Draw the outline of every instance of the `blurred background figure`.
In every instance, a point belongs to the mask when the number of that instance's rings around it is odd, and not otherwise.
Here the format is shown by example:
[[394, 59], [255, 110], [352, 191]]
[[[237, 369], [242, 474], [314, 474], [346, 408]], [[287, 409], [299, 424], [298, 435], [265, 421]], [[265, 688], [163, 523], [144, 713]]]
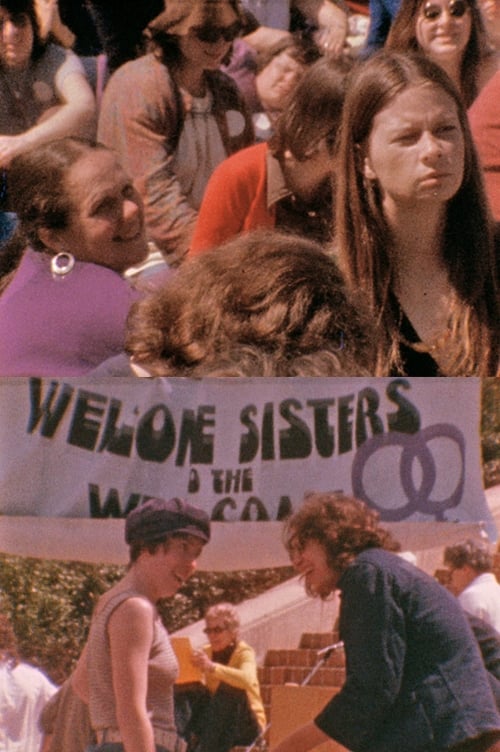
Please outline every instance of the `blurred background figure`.
[[[33, 0], [0, 0], [0, 167], [2, 177], [0, 207], [4, 209], [8, 206], [8, 169], [13, 158], [35, 147], [61, 137], [72, 135], [91, 137], [95, 136], [96, 118], [94, 95], [86, 78], [82, 64], [74, 53], [59, 46], [45, 42], [40, 34]], [[10, 206], [11, 211], [16, 211], [16, 206]]]
[[235, 40], [233, 52], [229, 65], [223, 68], [237, 83], [242, 92], [253, 119], [256, 141], [269, 140], [273, 132], [276, 119], [286, 107], [290, 96], [306, 69], [320, 57], [319, 49], [311, 39], [302, 35], [294, 35], [285, 37], [269, 47], [258, 53], [242, 39]]
[[188, 752], [229, 752], [233, 746], [244, 746], [252, 744], [266, 726], [266, 719], [257, 676], [257, 666], [254, 649], [239, 637], [240, 620], [236, 607], [229, 603], [220, 603], [209, 608], [205, 615], [205, 631], [210, 643], [201, 650], [192, 652], [192, 663], [203, 672], [205, 684], [176, 695], [176, 718], [178, 706], [189, 720], [185, 727], [183, 736], [188, 742]]
[[4, 614], [0, 614], [0, 749], [6, 752], [39, 752], [42, 736], [38, 726], [38, 718], [45, 704], [57, 692], [57, 687], [38, 669], [22, 661], [19, 656], [15, 634], [10, 619]]
[[448, 567], [450, 574], [449, 588], [457, 597], [462, 607], [466, 612], [483, 620], [500, 632], [500, 586], [492, 570], [493, 566], [493, 557], [486, 543], [482, 544], [472, 540], [465, 541], [445, 548], [444, 555], [444, 564]]
[[219, 165], [208, 182], [191, 243], [190, 254], [194, 255], [219, 244], [241, 233], [261, 228], [273, 228], [294, 233], [326, 244], [332, 239], [333, 229], [335, 182], [335, 166], [334, 147], [340, 122], [345, 92], [345, 81], [348, 65], [322, 58], [308, 68], [288, 100], [288, 104], [275, 123], [275, 132], [268, 143], [254, 145], [238, 152]]
[[98, 127], [99, 140], [117, 151], [124, 166], [134, 179], [145, 203], [147, 234], [169, 264], [179, 264], [186, 252], [206, 184], [215, 167], [230, 154], [254, 141], [251, 119], [238, 88], [232, 79], [219, 68], [228, 59], [232, 43], [242, 32], [244, 18], [236, 0], [172, 0], [167, 3], [166, 10], [147, 26], [152, 52], [120, 67], [110, 79], [104, 92]]
[[390, 51], [402, 52], [420, 52], [442, 68], [449, 76], [461, 94], [466, 107], [470, 106], [483, 87], [499, 68], [500, 56], [493, 50], [486, 33], [480, 9], [476, 0], [402, 0], [398, 13], [391, 27], [385, 46]]

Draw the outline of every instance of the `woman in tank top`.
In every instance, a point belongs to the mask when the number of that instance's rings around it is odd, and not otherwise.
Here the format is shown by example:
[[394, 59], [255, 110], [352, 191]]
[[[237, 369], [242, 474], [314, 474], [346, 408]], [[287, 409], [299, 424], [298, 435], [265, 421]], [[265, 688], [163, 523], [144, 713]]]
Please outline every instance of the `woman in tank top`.
[[98, 741], [92, 752], [184, 752], [184, 742], [176, 735], [173, 700], [173, 686], [178, 674], [178, 664], [166, 630], [161, 621], [156, 606], [158, 599], [173, 596], [196, 569], [196, 561], [210, 537], [209, 518], [204, 512], [180, 499], [163, 500], [152, 499], [133, 510], [126, 519], [125, 539], [130, 548], [130, 563], [126, 575], [100, 598], [93, 616], [88, 640], [73, 677], [73, 687], [89, 704], [91, 720]]

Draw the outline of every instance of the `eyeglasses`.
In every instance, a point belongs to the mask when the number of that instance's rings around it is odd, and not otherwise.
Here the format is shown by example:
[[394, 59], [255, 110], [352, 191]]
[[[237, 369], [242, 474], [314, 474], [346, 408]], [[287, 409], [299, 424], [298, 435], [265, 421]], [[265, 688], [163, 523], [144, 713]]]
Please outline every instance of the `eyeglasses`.
[[200, 42], [214, 44], [218, 42], [222, 37], [225, 42], [231, 42], [238, 37], [241, 31], [241, 23], [238, 21], [227, 27], [214, 26], [210, 25], [198, 27], [192, 27], [191, 31], [193, 34]]
[[[448, 5], [448, 12], [451, 17], [456, 18], [462, 18], [469, 9], [469, 7], [465, 0], [452, 0]], [[422, 12], [425, 19], [433, 21], [437, 20], [444, 11], [444, 8], [440, 5], [433, 3], [426, 3], [423, 8]]]
[[204, 628], [203, 632], [208, 635], [213, 634], [220, 634], [228, 629], [226, 628], [228, 627], [216, 626], [214, 627], [208, 627]]

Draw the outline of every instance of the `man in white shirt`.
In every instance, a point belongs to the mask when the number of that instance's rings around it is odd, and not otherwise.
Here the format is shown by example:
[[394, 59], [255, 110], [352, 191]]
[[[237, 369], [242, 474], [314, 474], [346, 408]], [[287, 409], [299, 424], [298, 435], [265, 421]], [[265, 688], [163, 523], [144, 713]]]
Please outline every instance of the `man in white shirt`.
[[19, 660], [14, 634], [9, 619], [4, 614], [0, 614], [0, 751], [5, 752], [39, 752], [42, 735], [37, 722], [44, 706], [58, 688], [38, 669]]
[[450, 572], [450, 588], [457, 596], [462, 607], [466, 612], [484, 620], [500, 632], [500, 586], [492, 570], [493, 566], [493, 557], [487, 545], [469, 539], [464, 542], [446, 548], [444, 554], [444, 562]]

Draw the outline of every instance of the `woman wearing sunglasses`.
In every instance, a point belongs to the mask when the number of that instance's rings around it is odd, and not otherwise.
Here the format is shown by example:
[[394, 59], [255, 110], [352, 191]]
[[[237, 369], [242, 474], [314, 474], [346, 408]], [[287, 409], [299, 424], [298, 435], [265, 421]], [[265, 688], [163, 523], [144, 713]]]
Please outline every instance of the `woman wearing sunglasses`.
[[392, 51], [403, 52], [413, 51], [422, 53], [445, 71], [456, 85], [467, 108], [471, 104], [481, 89], [499, 67], [499, 58], [488, 41], [479, 7], [476, 0], [402, 0], [401, 4], [386, 41], [385, 48]]
[[103, 99], [99, 123], [99, 140], [118, 150], [122, 163], [135, 180], [145, 202], [148, 240], [153, 241], [169, 263], [178, 263], [186, 252], [205, 186], [214, 168], [227, 156], [253, 142], [253, 127], [240, 93], [233, 81], [218, 69], [230, 53], [233, 40], [241, 34], [244, 17], [237, 0], [168, 0], [165, 11], [149, 24], [146, 34], [150, 41], [150, 53], [119, 68], [108, 82]]
[[[193, 689], [183, 698], [184, 710], [189, 706], [189, 722], [183, 733], [188, 742], [188, 752], [228, 752], [235, 746], [244, 746], [252, 744], [266, 726], [266, 719], [257, 676], [257, 667], [254, 649], [239, 638], [240, 619], [236, 607], [229, 603], [220, 603], [209, 608], [205, 615], [206, 626], [204, 630], [210, 643], [201, 650], [195, 651], [192, 656], [192, 663], [204, 672], [205, 686], [199, 685], [199, 690]], [[176, 718], [177, 722], [181, 698], [176, 693]]]

